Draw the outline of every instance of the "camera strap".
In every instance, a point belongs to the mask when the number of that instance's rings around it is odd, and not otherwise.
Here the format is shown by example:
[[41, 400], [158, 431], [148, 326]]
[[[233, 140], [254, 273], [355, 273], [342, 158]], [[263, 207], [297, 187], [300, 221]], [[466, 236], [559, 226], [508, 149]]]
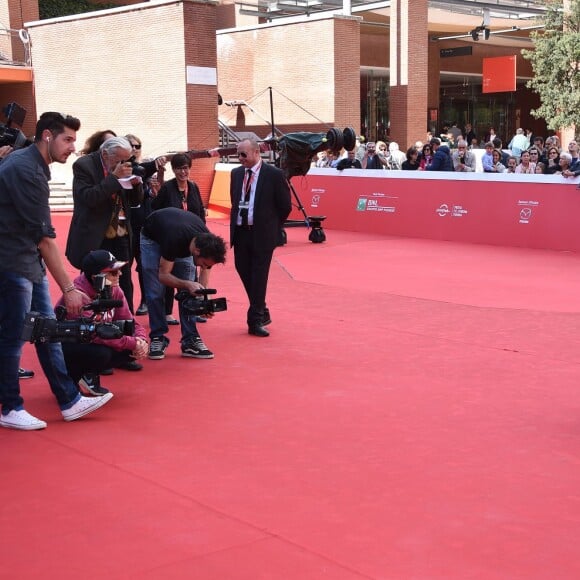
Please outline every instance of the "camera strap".
[[126, 236], [128, 232], [126, 220], [126, 215], [122, 205], [122, 200], [120, 194], [116, 194], [110, 223], [104, 236], [109, 239]]

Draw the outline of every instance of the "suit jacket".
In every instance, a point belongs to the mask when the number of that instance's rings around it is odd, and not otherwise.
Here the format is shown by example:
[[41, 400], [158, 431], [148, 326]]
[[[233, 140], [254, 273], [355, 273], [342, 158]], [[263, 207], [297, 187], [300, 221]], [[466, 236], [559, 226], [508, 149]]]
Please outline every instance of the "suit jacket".
[[73, 165], [73, 191], [74, 209], [65, 253], [71, 264], [80, 269], [83, 257], [90, 251], [100, 248], [105, 237], [105, 233], [110, 223], [116, 197], [119, 196], [126, 217], [130, 246], [132, 242], [132, 231], [130, 221], [130, 206], [140, 204], [143, 199], [143, 186], [136, 186], [131, 190], [124, 189], [115, 176], [110, 174], [105, 177], [100, 155], [98, 151], [79, 158]]
[[[276, 247], [280, 228], [284, 223], [291, 210], [291, 202], [289, 186], [282, 171], [274, 166], [262, 163], [255, 191], [253, 214], [253, 227], [254, 237], [260, 247], [270, 251]], [[239, 210], [239, 203], [241, 198], [245, 168], [241, 166], [231, 171], [230, 190], [231, 208], [230, 225], [230, 245], [234, 247], [234, 236]]]
[[[152, 199], [151, 206], [153, 210], [169, 207], [183, 208], [181, 194], [178, 186], [177, 179], [174, 178], [164, 183], [156, 196]], [[206, 219], [205, 212], [202, 201], [200, 192], [196, 184], [188, 179], [188, 189], [186, 199], [187, 207], [187, 211], [199, 216], [205, 224]]]

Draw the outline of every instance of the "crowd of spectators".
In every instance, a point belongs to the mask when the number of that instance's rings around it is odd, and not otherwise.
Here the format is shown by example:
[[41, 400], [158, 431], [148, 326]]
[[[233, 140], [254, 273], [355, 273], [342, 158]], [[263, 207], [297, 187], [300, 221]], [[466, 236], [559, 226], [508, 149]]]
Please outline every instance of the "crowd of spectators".
[[352, 168], [379, 170], [476, 172], [561, 175], [565, 177], [576, 177], [580, 175], [580, 154], [577, 140], [570, 141], [567, 150], [562, 149], [559, 139], [555, 134], [546, 138], [532, 134], [531, 130], [518, 128], [505, 148], [502, 141], [491, 126], [486, 132], [483, 140], [479, 140], [471, 124], [467, 123], [463, 129], [454, 124], [444, 128], [439, 137], [428, 131], [425, 143], [418, 141], [402, 151], [397, 142], [373, 141], [365, 142], [363, 138], [358, 141], [354, 150], [350, 152], [344, 150], [338, 154], [330, 150], [319, 153], [313, 166], [334, 168], [341, 170]]

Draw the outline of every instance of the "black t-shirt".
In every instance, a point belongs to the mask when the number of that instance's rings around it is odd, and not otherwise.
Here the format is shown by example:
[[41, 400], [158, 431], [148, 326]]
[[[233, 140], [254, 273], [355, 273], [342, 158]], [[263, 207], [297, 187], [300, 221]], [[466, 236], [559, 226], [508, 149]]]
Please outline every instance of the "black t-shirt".
[[163, 258], [169, 261], [190, 256], [190, 246], [192, 238], [201, 233], [209, 233], [209, 231], [199, 216], [195, 215], [190, 212], [171, 207], [154, 211], [146, 219], [142, 232], [145, 236], [159, 244]]

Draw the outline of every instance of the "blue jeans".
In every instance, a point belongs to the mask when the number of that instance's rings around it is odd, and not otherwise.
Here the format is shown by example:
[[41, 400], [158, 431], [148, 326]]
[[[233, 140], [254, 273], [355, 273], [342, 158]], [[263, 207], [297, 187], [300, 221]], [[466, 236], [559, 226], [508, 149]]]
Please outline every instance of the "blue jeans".
[[[3, 414], [23, 408], [23, 400], [20, 394], [18, 375], [23, 344], [21, 338], [26, 313], [34, 311], [45, 317], [55, 318], [48, 288], [48, 280], [45, 276], [41, 282], [35, 283], [14, 272], [0, 272], [0, 402]], [[80, 397], [78, 387], [68, 375], [60, 343], [48, 343], [35, 343], [36, 352], [44, 373], [61, 409], [70, 408]]]
[[[145, 298], [148, 309], [150, 329], [150, 338], [162, 338], [168, 331], [164, 306], [165, 294], [165, 286], [159, 281], [159, 267], [161, 256], [160, 246], [141, 232], [140, 246], [141, 250], [141, 264], [145, 293]], [[179, 315], [181, 326], [181, 344], [184, 345], [199, 337], [195, 321], [195, 316], [185, 313], [179, 301]], [[174, 262], [172, 274], [182, 280], [195, 280], [195, 268], [192, 256], [184, 258], [177, 258]]]

